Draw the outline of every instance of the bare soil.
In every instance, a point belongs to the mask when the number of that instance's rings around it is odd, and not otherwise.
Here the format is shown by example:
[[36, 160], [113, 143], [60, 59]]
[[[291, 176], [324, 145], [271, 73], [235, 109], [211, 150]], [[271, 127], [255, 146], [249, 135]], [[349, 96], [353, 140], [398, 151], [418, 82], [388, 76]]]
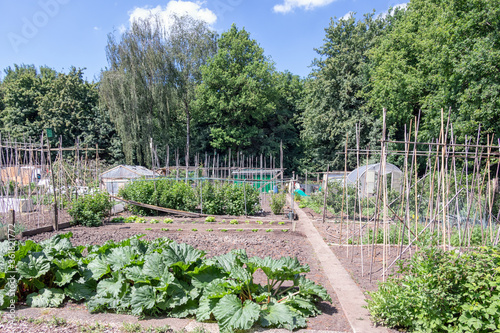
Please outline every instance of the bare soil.
[[[394, 262], [399, 256], [402, 261], [409, 259], [417, 248], [413, 246], [400, 256], [401, 250], [401, 246], [387, 246], [384, 254], [384, 246], [375, 244], [352, 245], [346, 245], [345, 242], [347, 235], [353, 236], [356, 241], [359, 239], [359, 221], [350, 221], [349, 231], [345, 220], [341, 223], [341, 217], [328, 213], [324, 224], [322, 221], [322, 215], [315, 213], [311, 208], [303, 208], [303, 210], [313, 222], [316, 228], [319, 232], [332, 251], [341, 262], [343, 266], [350, 274], [353, 279], [364, 292], [376, 291], [378, 283], [384, 281], [389, 275], [397, 273], [398, 261]], [[362, 227], [361, 238], [367, 230], [367, 226]], [[343, 238], [342, 245], [339, 245], [341, 233]], [[387, 267], [393, 263], [392, 267]]]

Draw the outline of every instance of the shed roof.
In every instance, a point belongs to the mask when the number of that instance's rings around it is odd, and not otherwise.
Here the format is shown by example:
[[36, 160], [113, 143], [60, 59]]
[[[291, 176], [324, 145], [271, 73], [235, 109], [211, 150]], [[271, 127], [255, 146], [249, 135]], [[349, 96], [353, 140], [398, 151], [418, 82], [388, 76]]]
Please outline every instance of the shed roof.
[[152, 177], [155, 175], [153, 171], [141, 166], [120, 165], [104, 172], [100, 174], [101, 179], [131, 179], [143, 177]]

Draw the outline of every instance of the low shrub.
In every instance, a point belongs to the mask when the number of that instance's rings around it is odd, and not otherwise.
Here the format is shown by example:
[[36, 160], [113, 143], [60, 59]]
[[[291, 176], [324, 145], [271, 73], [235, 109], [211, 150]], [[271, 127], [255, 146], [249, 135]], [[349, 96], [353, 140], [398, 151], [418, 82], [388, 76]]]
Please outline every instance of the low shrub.
[[82, 196], [80, 196], [71, 203], [71, 206], [67, 213], [73, 218], [72, 224], [93, 227], [102, 225], [102, 219], [108, 214], [112, 207], [112, 204], [108, 193], [99, 191]]
[[[198, 203], [195, 192], [191, 186], [185, 182], [165, 179], [159, 179], [154, 181], [150, 180], [140, 180], [129, 183], [119, 191], [118, 195], [127, 200], [131, 200], [142, 203], [180, 210], [189, 211], [194, 211]], [[151, 215], [156, 214], [156, 211], [132, 205], [128, 209], [133, 212], [142, 215]]]
[[211, 216], [209, 216], [205, 218], [205, 222], [210, 222], [208, 223], [213, 222], [217, 221], [216, 220], [215, 217]]
[[461, 253], [454, 251], [447, 252], [437, 248], [426, 249], [414, 255], [405, 265], [400, 264], [399, 273], [402, 277], [392, 276], [385, 283], [381, 283], [377, 291], [370, 293], [371, 299], [367, 301], [370, 314], [376, 322], [391, 327], [410, 331], [427, 332], [493, 332], [500, 327], [500, 282], [498, 275], [500, 264], [500, 252], [499, 248], [485, 247], [475, 251]]
[[284, 193], [279, 193], [277, 194], [273, 194], [271, 197], [271, 203], [270, 201], [271, 211], [276, 215], [285, 213], [284, 212], [284, 207], [286, 203], [286, 194]]
[[233, 215], [237, 216], [245, 214], [245, 210], [248, 215], [254, 215], [260, 208], [259, 204], [260, 200], [259, 195], [259, 191], [250, 184], [237, 184], [217, 182], [205, 182], [199, 187], [203, 190], [197, 192], [201, 203], [201, 195], [203, 200], [203, 213], [218, 215]]

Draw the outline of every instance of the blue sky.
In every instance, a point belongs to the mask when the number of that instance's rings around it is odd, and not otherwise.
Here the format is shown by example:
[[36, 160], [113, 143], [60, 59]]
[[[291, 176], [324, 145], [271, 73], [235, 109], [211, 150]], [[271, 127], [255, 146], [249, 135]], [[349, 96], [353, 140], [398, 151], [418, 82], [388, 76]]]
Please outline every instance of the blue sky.
[[150, 11], [157, 12], [166, 17], [172, 12], [186, 12], [209, 23], [219, 34], [227, 30], [233, 22], [240, 28], [244, 27], [259, 44], [274, 62], [277, 69], [281, 71], [287, 70], [303, 77], [309, 75], [311, 62], [317, 55], [314, 49], [322, 45], [325, 34], [324, 30], [329, 24], [332, 17], [342, 17], [350, 12], [356, 12], [358, 19], [363, 14], [374, 10], [378, 13], [385, 13], [388, 8], [401, 4], [405, 0], [254, 0], [208, 0], [204, 1], [156, 0], [125, 0], [117, 1], [95, 0], [24, 0], [20, 1], [0, 0], [0, 11], [2, 15], [0, 22], [0, 69], [17, 64], [33, 64], [37, 66], [45, 65], [66, 73], [70, 67], [86, 68], [85, 75], [88, 80], [98, 79], [100, 71], [107, 66], [105, 50], [108, 34], [114, 32], [117, 36], [129, 26], [131, 18], [144, 16]]

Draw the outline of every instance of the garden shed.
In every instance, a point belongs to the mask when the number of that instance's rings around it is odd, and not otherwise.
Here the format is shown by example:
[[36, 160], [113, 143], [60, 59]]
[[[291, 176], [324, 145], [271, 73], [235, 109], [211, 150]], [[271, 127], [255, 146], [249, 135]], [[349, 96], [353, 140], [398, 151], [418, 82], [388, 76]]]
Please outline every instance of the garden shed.
[[155, 174], [153, 171], [141, 166], [120, 165], [101, 173], [100, 178], [100, 186], [102, 190], [106, 190], [109, 194], [114, 195], [118, 194], [119, 189], [132, 180], [136, 179], [145, 178], [154, 178]]
[[[381, 171], [381, 163], [373, 164], [362, 166], [349, 173], [347, 177], [347, 184], [359, 184], [358, 187], [361, 198], [376, 195], [377, 183], [379, 176], [382, 176]], [[391, 189], [398, 192], [402, 192], [402, 182], [403, 172], [396, 166], [390, 163], [386, 164], [385, 174], [388, 176], [387, 181]]]

